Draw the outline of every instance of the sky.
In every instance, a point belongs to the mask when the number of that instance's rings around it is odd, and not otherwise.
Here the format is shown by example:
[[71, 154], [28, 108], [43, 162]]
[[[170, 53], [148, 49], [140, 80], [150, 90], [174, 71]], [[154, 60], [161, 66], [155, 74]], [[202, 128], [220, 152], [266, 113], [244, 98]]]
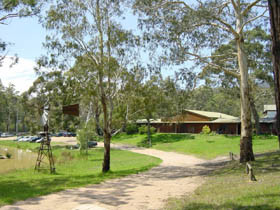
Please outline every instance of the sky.
[[[36, 59], [46, 51], [42, 48], [42, 44], [44, 41], [46, 33], [45, 31], [38, 22], [37, 18], [33, 17], [34, 18], [28, 17], [30, 18], [16, 18], [10, 19], [8, 25], [0, 25], [1, 34], [0, 37], [2, 40], [12, 44], [8, 48], [8, 54], [3, 64], [0, 68], [0, 78], [5, 87], [10, 83], [14, 84], [17, 91], [22, 92], [26, 91], [32, 84], [36, 77], [34, 67], [36, 64]], [[10, 67], [11, 61], [11, 57], [15, 55], [16, 53], [19, 59], [18, 63]]]
[[[27, 18], [16, 18], [10, 19], [8, 25], [0, 25], [0, 32], [1, 30], [0, 39], [2, 40], [11, 43], [8, 49], [8, 54], [6, 59], [3, 64], [0, 68], [0, 79], [6, 88], [10, 83], [15, 85], [16, 90], [21, 93], [27, 90], [32, 84], [36, 77], [35, 73], [34, 68], [36, 64], [36, 60], [47, 51], [43, 48], [42, 44], [45, 40], [45, 36], [47, 35], [47, 31], [40, 25], [36, 17], [29, 17]], [[122, 21], [128, 29], [137, 30], [137, 22], [136, 18], [129, 13], [126, 19]], [[16, 53], [19, 59], [18, 63], [10, 67], [11, 59]]]

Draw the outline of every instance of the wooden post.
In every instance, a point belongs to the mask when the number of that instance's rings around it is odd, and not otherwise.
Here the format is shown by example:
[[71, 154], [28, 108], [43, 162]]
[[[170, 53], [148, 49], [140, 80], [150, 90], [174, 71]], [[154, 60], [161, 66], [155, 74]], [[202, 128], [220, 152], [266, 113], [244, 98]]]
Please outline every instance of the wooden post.
[[233, 155], [233, 153], [231, 152], [229, 152], [230, 161], [233, 161], [234, 160]]
[[249, 162], [247, 162], [246, 165], [246, 174], [248, 174], [250, 178], [250, 181], [257, 181], [253, 173], [253, 169]]

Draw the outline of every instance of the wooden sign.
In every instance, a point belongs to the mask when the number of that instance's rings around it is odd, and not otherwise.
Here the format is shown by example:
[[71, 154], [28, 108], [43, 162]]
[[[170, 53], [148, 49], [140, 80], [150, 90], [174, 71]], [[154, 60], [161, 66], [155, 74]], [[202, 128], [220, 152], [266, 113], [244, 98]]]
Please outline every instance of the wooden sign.
[[63, 114], [66, 114], [75, 116], [79, 116], [79, 104], [75, 104], [73, 105], [63, 106]]

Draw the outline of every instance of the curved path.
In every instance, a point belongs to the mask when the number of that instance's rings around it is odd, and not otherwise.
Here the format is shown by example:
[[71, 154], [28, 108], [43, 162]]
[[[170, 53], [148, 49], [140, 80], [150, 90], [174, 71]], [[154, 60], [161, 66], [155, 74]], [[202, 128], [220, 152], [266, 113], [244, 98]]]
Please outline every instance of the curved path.
[[137, 210], [158, 209], [162, 208], [166, 200], [170, 197], [178, 197], [193, 191], [204, 182], [204, 176], [222, 164], [226, 159], [219, 159], [208, 161], [196, 158], [195, 157], [171, 152], [167, 152], [151, 149], [138, 148], [120, 145], [113, 145], [114, 148], [130, 150], [130, 151], [154, 156], [163, 160], [162, 164], [148, 171], [118, 179], [110, 180], [100, 184], [62, 191], [61, 192], [39, 197], [33, 198], [18, 202], [12, 205], [2, 207], [0, 210], [85, 210]]

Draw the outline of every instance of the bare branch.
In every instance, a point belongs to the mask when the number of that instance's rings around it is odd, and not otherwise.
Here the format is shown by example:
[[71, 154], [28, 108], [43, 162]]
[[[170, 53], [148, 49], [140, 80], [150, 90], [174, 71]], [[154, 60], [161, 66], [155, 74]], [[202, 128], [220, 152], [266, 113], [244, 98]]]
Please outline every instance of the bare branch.
[[218, 14], [221, 14], [224, 8], [227, 7], [230, 2], [231, 1], [228, 1], [226, 2], [219, 7], [219, 11]]
[[8, 14], [0, 18], [0, 24], [6, 24], [1, 22], [4, 21], [10, 18], [18, 17], [18, 13], [10, 13], [12, 14]]
[[189, 52], [185, 53], [196, 58], [206, 64], [208, 65], [204, 68], [204, 70], [207, 66], [211, 66], [213, 68], [218, 69], [222, 71], [227, 74], [231, 75], [239, 79], [240, 79], [240, 75], [241, 74], [237, 73], [235, 73], [239, 71], [238, 70], [233, 71], [229, 69], [225, 68], [213, 63], [206, 61], [206, 59], [204, 59], [208, 57], [201, 57], [200, 55], [199, 55], [192, 53]]
[[261, 0], [257, 0], [248, 5], [245, 9], [241, 14], [243, 17], [247, 15], [251, 8], [258, 4], [260, 1], [261, 3]]
[[233, 6], [235, 11], [239, 10], [238, 9], [237, 4], [236, 5], [235, 0], [231, 0], [231, 2]]
[[213, 68], [221, 71], [225, 73], [226, 74], [230, 75], [238, 79], [240, 79], [240, 74], [228, 69], [224, 68], [213, 63], [208, 63], [208, 65], [204, 67], [203, 71], [204, 70], [207, 71], [206, 68], [211, 66]]
[[73, 37], [74, 40], [83, 48], [94, 61], [97, 66], [99, 63], [97, 57], [94, 56], [92, 52], [88, 49], [87, 45], [85, 44], [83, 40], [79, 39], [80, 38]]
[[268, 10], [267, 9], [260, 15], [250, 19], [244, 23], [243, 24], [241, 27], [240, 32], [242, 32], [243, 28], [249, 23], [261, 17], [264, 17], [264, 15]]
[[223, 20], [215, 16], [212, 17], [219, 22], [227, 28], [229, 32], [230, 31], [235, 37], [235, 38], [239, 38], [239, 35], [235, 29], [228, 23], [227, 23]]

